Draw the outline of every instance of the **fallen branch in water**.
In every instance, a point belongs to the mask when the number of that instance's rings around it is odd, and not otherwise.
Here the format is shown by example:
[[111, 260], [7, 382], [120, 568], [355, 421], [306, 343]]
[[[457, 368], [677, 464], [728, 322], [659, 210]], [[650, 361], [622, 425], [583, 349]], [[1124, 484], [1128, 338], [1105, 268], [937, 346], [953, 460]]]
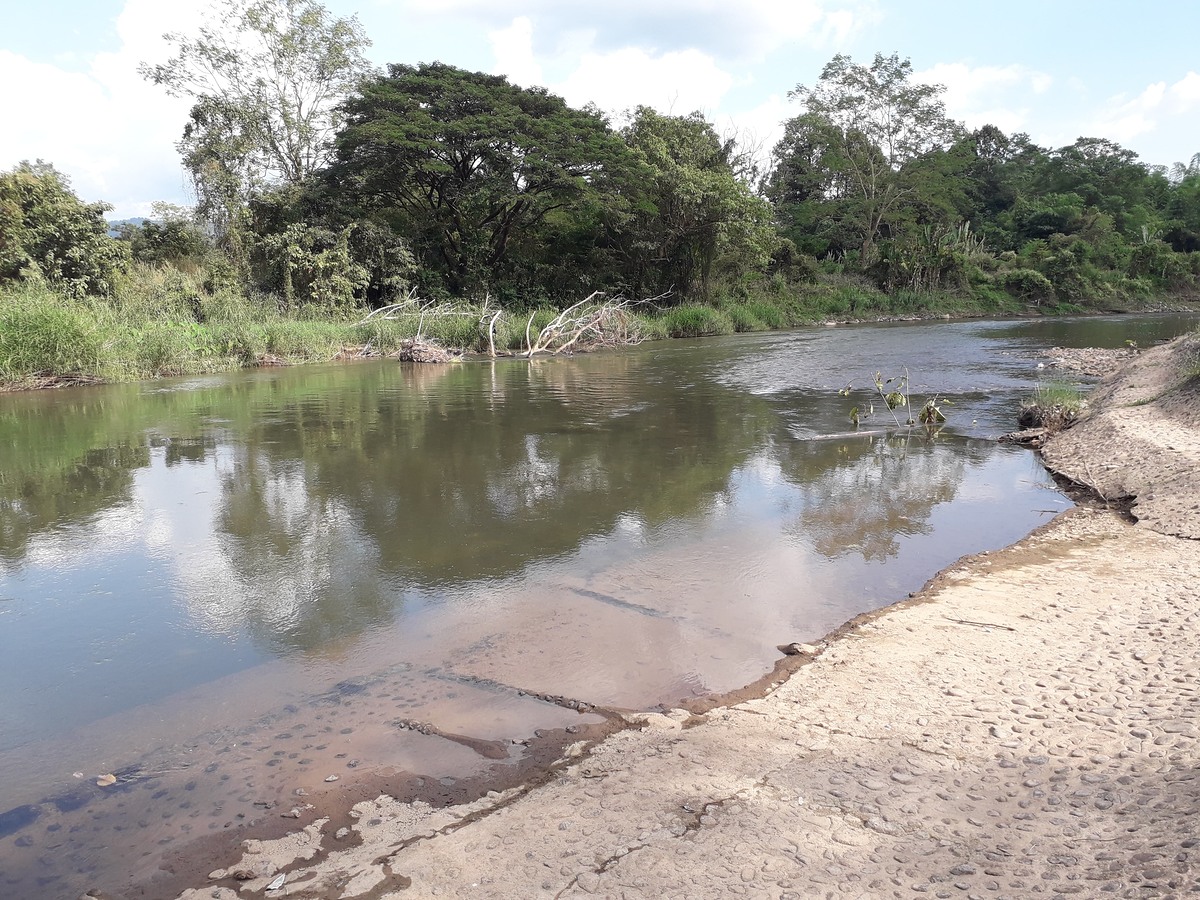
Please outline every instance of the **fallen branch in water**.
[[526, 349], [522, 355], [532, 358], [537, 353], [558, 354], [574, 350], [584, 352], [601, 348], [637, 344], [643, 340], [637, 319], [629, 313], [633, 306], [653, 304], [666, 298], [670, 293], [640, 301], [632, 301], [624, 297], [600, 301], [605, 292], [596, 291], [584, 299], [566, 308], [539, 331], [536, 339], [530, 335], [535, 314], [531, 314], [526, 326]]

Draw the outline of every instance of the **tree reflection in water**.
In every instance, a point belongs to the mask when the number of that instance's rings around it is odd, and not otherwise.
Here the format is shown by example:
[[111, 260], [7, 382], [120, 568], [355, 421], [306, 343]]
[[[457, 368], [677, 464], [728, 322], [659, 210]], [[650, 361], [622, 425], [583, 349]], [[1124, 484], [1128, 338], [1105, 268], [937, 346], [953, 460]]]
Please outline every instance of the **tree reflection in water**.
[[820, 553], [832, 559], [847, 553], [860, 554], [866, 561], [880, 561], [897, 556], [903, 536], [932, 533], [930, 518], [934, 507], [954, 500], [968, 466], [981, 463], [990, 451], [980, 442], [940, 441], [923, 429], [910, 433], [879, 435], [815, 442], [826, 462], [819, 478], [812, 479], [812, 457], [801, 460], [795, 481], [805, 502], [793, 530], [806, 535]]

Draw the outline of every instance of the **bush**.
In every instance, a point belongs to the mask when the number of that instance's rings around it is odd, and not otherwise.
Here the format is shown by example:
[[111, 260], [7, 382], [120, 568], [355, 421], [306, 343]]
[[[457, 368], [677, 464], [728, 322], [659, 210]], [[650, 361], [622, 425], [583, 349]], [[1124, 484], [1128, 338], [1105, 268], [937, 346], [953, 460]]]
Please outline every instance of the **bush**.
[[734, 332], [734, 327], [729, 318], [714, 308], [700, 305], [685, 305], [666, 310], [661, 317], [669, 337], [696, 337], [709, 335], [728, 334]]
[[1127, 273], [1132, 278], [1146, 278], [1162, 288], [1180, 289], [1193, 286], [1195, 279], [1191, 272], [1187, 256], [1173, 252], [1170, 246], [1160, 241], [1152, 241], [1135, 246], [1131, 252]]
[[104, 214], [109, 207], [103, 204], [84, 204], [70, 189], [68, 179], [50, 165], [40, 162], [33, 164], [23, 162], [13, 169], [0, 174], [0, 281], [45, 281], [68, 296], [77, 299], [90, 295], [107, 296], [113, 292], [117, 278], [129, 265], [129, 247], [109, 236]]
[[118, 230], [120, 239], [128, 243], [133, 261], [152, 266], [170, 266], [189, 273], [194, 273], [200, 270], [211, 249], [211, 242], [184, 209], [166, 204], [154, 204], [153, 214], [159, 221], [147, 220], [140, 224], [122, 224]]
[[1027, 302], [1039, 304], [1050, 299], [1054, 296], [1054, 289], [1049, 279], [1036, 270], [1025, 268], [1018, 268], [997, 273], [996, 282], [1007, 292], [1011, 295]]

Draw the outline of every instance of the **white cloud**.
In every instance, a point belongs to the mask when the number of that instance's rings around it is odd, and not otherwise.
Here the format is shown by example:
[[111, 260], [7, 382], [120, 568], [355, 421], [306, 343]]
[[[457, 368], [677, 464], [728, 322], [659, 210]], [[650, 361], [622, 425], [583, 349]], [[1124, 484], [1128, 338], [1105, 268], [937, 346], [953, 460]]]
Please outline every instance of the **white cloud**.
[[720, 68], [710, 56], [694, 49], [667, 53], [656, 56], [636, 48], [626, 48], [606, 53], [588, 53], [581, 58], [577, 67], [563, 82], [553, 87], [574, 107], [593, 102], [603, 110], [619, 113], [640, 104], [651, 106], [662, 112], [684, 114], [697, 110], [710, 110], [717, 107], [734, 82], [733, 76]]
[[726, 0], [610, 0], [602, 5], [566, 3], [556, 0], [405, 0], [397, 4], [403, 13], [426, 19], [457, 19], [497, 28], [519, 16], [530, 18], [548, 47], [557, 46], [566, 34], [589, 32], [599, 53], [635, 46], [656, 56], [695, 47], [714, 57], [743, 59], [762, 56], [785, 45], [801, 42], [814, 46], [844, 43], [857, 29], [880, 19], [875, 0], [751, 0], [732, 5]]
[[[1123, 144], [1141, 136], [1157, 132], [1164, 125], [1178, 127], [1181, 123], [1180, 117], [1188, 115], [1200, 107], [1200, 74], [1190, 70], [1181, 80], [1169, 85], [1164, 81], [1150, 84], [1131, 100], [1122, 94], [1111, 99], [1107, 107], [1099, 112], [1089, 123], [1090, 134], [1102, 135]], [[1196, 143], [1200, 145], [1200, 130], [1193, 122], [1192, 129]]]
[[[511, 81], [526, 86], [534, 84], [544, 85], [577, 108], [592, 102], [606, 112], [618, 115], [638, 105], [649, 105], [660, 111], [684, 114], [696, 110], [711, 110], [718, 106], [735, 81], [732, 75], [721, 68], [711, 56], [695, 49], [657, 53], [634, 47], [605, 51], [577, 47], [566, 66], [558, 65], [563, 77], [548, 83], [543, 77], [543, 65], [534, 55], [534, 25], [528, 17], [517, 17], [508, 27], [490, 32], [489, 37], [495, 59], [494, 72], [508, 75]], [[587, 38], [581, 32], [573, 35], [575, 43]]]
[[488, 35], [496, 60], [495, 73], [507, 76], [510, 82], [526, 87], [544, 84], [544, 78], [541, 67], [534, 58], [533, 47], [533, 28], [531, 20], [523, 16], [515, 19], [509, 27], [492, 31]]
[[87, 201], [103, 200], [113, 204], [115, 216], [144, 215], [153, 199], [180, 199], [183, 180], [174, 143], [181, 133], [189, 104], [166, 97], [162, 90], [144, 81], [136, 72], [139, 61], [164, 58], [168, 50], [161, 33], [188, 27], [195, 18], [195, 10], [152, 0], [129, 0], [116, 23], [121, 45], [117, 52], [96, 54], [81, 71], [77, 61], [64, 63], [71, 68], [34, 61], [11, 51], [0, 50], [0, 83], [22, 87], [4, 91], [3, 114], [6, 121], [23, 123], [20, 128], [0, 129], [0, 167], [8, 168], [23, 159], [45, 159], [69, 176], [77, 193]]
[[1179, 112], [1189, 111], [1200, 106], [1200, 74], [1194, 71], [1189, 71], [1185, 77], [1170, 87], [1169, 94], [1176, 105]]
[[1054, 82], [1050, 75], [1016, 64], [1001, 66], [971, 66], [959, 63], [940, 63], [914, 74], [914, 80], [920, 83], [945, 85], [943, 97], [948, 114], [953, 118], [965, 122], [969, 129], [991, 124], [1008, 133], [1029, 130], [1029, 106], [1027, 102], [1031, 95], [1043, 95], [1049, 91]]

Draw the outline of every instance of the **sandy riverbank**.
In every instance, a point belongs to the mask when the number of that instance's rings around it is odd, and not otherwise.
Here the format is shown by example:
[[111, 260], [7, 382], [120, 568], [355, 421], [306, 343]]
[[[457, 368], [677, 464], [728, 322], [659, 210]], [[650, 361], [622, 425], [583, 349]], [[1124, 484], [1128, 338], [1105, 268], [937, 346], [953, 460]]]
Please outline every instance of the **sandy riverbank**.
[[[275, 843], [249, 843], [244, 853], [183, 899], [259, 896], [329, 898], [495, 897], [878, 897], [1181, 896], [1200, 885], [1200, 642], [1200, 484], [1200, 389], [1190, 373], [1197, 348], [1185, 341], [1143, 353], [1103, 385], [1081, 423], [1052, 442], [1045, 453], [1054, 467], [1114, 500], [1113, 507], [1074, 510], [1008, 550], [971, 558], [942, 574], [914, 599], [855, 621], [820, 646], [814, 658], [766, 696], [707, 711], [644, 716], [644, 727], [619, 732], [594, 747], [575, 746], [557, 776], [535, 788], [514, 788], [464, 806], [441, 809], [380, 799], [359, 804], [353, 828], [321, 823]], [[1120, 515], [1132, 495], [1137, 526]]]

